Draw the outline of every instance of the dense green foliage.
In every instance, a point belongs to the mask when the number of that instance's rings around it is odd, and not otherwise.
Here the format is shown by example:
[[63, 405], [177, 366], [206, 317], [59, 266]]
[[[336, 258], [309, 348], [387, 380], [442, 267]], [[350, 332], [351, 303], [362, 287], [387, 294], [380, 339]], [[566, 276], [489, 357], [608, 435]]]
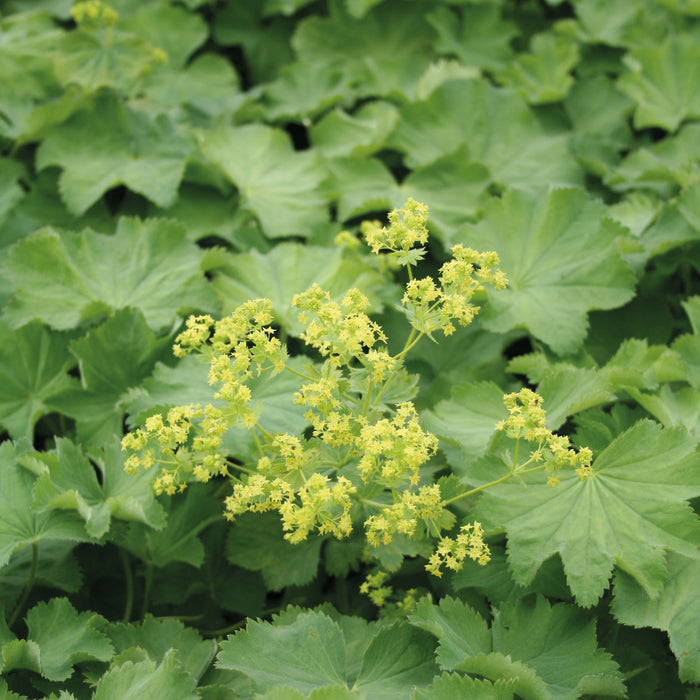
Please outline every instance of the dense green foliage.
[[[700, 111], [700, 2], [694, 0], [115, 0], [108, 5], [91, 0], [0, 0], [0, 608], [0, 699], [115, 700], [126, 698], [293, 700], [508, 698], [571, 700], [579, 697], [700, 698]], [[245, 380], [251, 394], [227, 420], [206, 478], [182, 457], [175, 482], [120, 448], [123, 435], [144, 435], [175, 407], [215, 402], [206, 361], [172, 349], [191, 313], [224, 320], [258, 297], [271, 300], [253, 330], [272, 325], [279, 347], [247, 335], [243, 346], [263, 371]], [[409, 295], [411, 279], [444, 276], [455, 246], [497, 253], [508, 287], [488, 275], [493, 258], [472, 258], [481, 278], [452, 315]], [[299, 311], [316, 283], [338, 304], [352, 288], [345, 310], [365, 333], [356, 349], [314, 332]], [[428, 206], [430, 238], [418, 247], [373, 254], [366, 243], [409, 197]], [[503, 401], [525, 387], [543, 397], [547, 469], [533, 469]], [[346, 462], [333, 449], [289, 467], [287, 434], [307, 450], [335, 413], [338, 400], [352, 415]], [[244, 500], [263, 453], [294, 496], [275, 513], [269, 484], [259, 513]], [[408, 472], [381, 471], [394, 455], [373, 431], [380, 421], [415, 458]], [[307, 382], [333, 379], [337, 387], [313, 404]], [[316, 508], [317, 521], [303, 525], [299, 504]], [[420, 499], [438, 493], [439, 512]], [[464, 541], [476, 556], [457, 552]]]

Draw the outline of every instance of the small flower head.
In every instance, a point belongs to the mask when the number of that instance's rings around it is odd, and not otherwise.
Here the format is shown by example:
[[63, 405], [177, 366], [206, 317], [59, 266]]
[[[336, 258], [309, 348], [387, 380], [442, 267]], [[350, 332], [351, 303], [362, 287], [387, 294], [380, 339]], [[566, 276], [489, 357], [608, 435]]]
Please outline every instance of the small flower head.
[[488, 546], [483, 540], [484, 532], [480, 523], [475, 522], [461, 527], [460, 531], [455, 538], [442, 537], [426, 566], [427, 571], [438, 577], [442, 576], [442, 567], [454, 571], [458, 571], [462, 568], [464, 561], [468, 558], [483, 566], [490, 561], [490, 552]]

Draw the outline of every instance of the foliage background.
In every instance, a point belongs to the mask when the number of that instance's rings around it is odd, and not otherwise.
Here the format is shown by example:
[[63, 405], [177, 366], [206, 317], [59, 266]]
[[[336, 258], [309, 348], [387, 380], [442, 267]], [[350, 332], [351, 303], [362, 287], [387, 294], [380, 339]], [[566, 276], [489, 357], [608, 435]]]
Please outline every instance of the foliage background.
[[[416, 0], [114, 1], [118, 22], [72, 20], [70, 1], [3, 0], [0, 28], [0, 599], [6, 614], [0, 631], [1, 697], [122, 698], [477, 697], [569, 698], [627, 694], [631, 697], [698, 697], [700, 647], [697, 581], [700, 409], [700, 89], [700, 4], [695, 0], [558, 1]], [[225, 315], [249, 297], [271, 297], [279, 326], [294, 348], [299, 331], [290, 298], [316, 280], [337, 295], [356, 285], [370, 296], [375, 314], [399, 344], [398, 283], [358, 249], [334, 244], [337, 233], [401, 205], [410, 196], [429, 205], [433, 240], [425, 271], [438, 266], [454, 242], [498, 251], [512, 286], [492, 299], [474, 325], [439, 344], [418, 346], [408, 367], [421, 375], [416, 403], [442, 444], [437, 467], [476, 485], [488, 464], [502, 393], [526, 384], [544, 395], [549, 425], [605, 456], [598, 468], [619, 468], [598, 500], [570, 500], [536, 509], [539, 491], [514, 485], [472, 504], [490, 528], [495, 561], [439, 581], [424, 574], [420, 559], [395, 560], [394, 586], [431, 592], [410, 617], [388, 623], [357, 591], [366, 574], [359, 543], [311, 540], [295, 548], [285, 543], [275, 519], [246, 517], [230, 528], [221, 520], [221, 484], [192, 488], [176, 499], [154, 498], [148, 478], [124, 475], [118, 437], [156, 410], [206, 398], [206, 373], [198, 364], [171, 356], [172, 340], [190, 311]], [[275, 428], [299, 432], [305, 423], [291, 402], [294, 383], [261, 381], [255, 392]], [[247, 445], [237, 434], [231, 451], [245, 458]]]

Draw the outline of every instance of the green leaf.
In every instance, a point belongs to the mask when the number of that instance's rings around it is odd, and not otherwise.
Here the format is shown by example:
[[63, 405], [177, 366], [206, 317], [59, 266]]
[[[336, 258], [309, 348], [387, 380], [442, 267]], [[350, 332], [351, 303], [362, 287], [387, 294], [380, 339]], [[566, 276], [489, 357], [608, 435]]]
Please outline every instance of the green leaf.
[[678, 660], [680, 679], [685, 682], [700, 683], [700, 600], [697, 595], [697, 582], [700, 575], [700, 561], [669, 553], [668, 562], [668, 576], [657, 598], [651, 599], [640, 585], [630, 576], [623, 571], [618, 571], [614, 578], [614, 597], [612, 605], [613, 614], [622, 623], [636, 627], [650, 626], [668, 632], [671, 649]]
[[169, 652], [160, 664], [148, 660], [137, 662], [127, 661], [105, 673], [97, 684], [92, 700], [116, 700], [129, 697], [156, 698], [168, 698], [168, 700], [197, 700], [199, 696], [194, 691], [196, 683], [187, 673], [180, 670], [176, 650]]
[[[361, 696], [380, 699], [402, 697], [417, 686], [427, 685], [435, 673], [435, 666], [432, 656], [433, 642], [428, 636], [403, 623], [397, 623], [374, 633], [365, 649], [357, 678], [352, 677], [346, 665], [346, 656], [349, 646], [355, 641], [347, 624], [342, 627], [322, 612], [306, 612], [301, 614], [290, 624], [280, 626], [262, 622], [249, 622], [246, 629], [222, 642], [218, 660], [219, 667], [236, 670], [246, 674], [265, 690], [282, 684], [306, 694], [318, 688], [329, 685], [346, 687]], [[363, 626], [354, 630], [366, 639], [369, 630]]]
[[302, 586], [316, 578], [319, 563], [322, 538], [312, 537], [299, 544], [291, 544], [284, 539], [279, 515], [275, 513], [267, 514], [247, 514], [236, 519], [227, 538], [225, 552], [227, 559], [232, 563], [249, 570], [261, 572], [268, 590], [278, 591], [288, 586]]
[[36, 319], [60, 330], [73, 328], [84, 322], [103, 317], [112, 309], [131, 307], [140, 309], [150, 327], [157, 330], [171, 325], [179, 312], [194, 301], [201, 307], [211, 309], [210, 291], [199, 269], [200, 251], [195, 245], [186, 241], [184, 228], [176, 222], [154, 219], [143, 221], [121, 218], [115, 236], [104, 236], [88, 230], [80, 234], [58, 232], [49, 228], [43, 229], [12, 247], [0, 269], [15, 285], [14, 298], [4, 310], [5, 317], [15, 328]]
[[503, 391], [492, 382], [474, 382], [457, 385], [452, 390], [450, 398], [439, 402], [433, 409], [424, 413], [422, 422], [425, 428], [436, 435], [440, 440], [440, 447], [445, 452], [454, 472], [458, 475], [464, 474], [463, 465], [481, 457], [485, 452], [496, 429], [496, 423], [507, 416], [503, 401]]
[[468, 221], [473, 221], [486, 198], [485, 191], [489, 181], [489, 172], [483, 165], [471, 161], [467, 145], [455, 152], [442, 157], [427, 166], [417, 168], [398, 184], [389, 170], [377, 159], [337, 159], [328, 165], [333, 175], [330, 184], [326, 183], [333, 191], [338, 200], [338, 218], [344, 221], [377, 210], [399, 208], [411, 197], [426, 204], [430, 211], [430, 224], [433, 231], [441, 237], [446, 237], [451, 230]]
[[498, 681], [494, 684], [484, 680], [476, 680], [468, 676], [443, 673], [442, 675], [436, 676], [431, 685], [424, 689], [417, 689], [411, 700], [453, 700], [457, 698], [468, 698], [472, 700], [513, 700], [516, 683], [512, 678], [506, 681]]
[[256, 215], [266, 235], [274, 238], [294, 235], [307, 237], [312, 234], [312, 229], [328, 220], [327, 203], [315, 192], [326, 174], [316, 153], [294, 151], [287, 135], [281, 131], [257, 123], [234, 128], [225, 125], [201, 135], [201, 144], [206, 157], [223, 171], [239, 191], [242, 205]]
[[700, 391], [691, 387], [685, 387], [675, 390], [664, 384], [656, 394], [645, 393], [634, 388], [630, 388], [626, 391], [644, 408], [655, 418], [666, 427], [682, 426], [692, 435], [700, 439]]
[[467, 144], [472, 161], [485, 165], [491, 173], [491, 180], [502, 185], [530, 187], [552, 184], [578, 184], [581, 180], [581, 171], [571, 158], [565, 133], [550, 133], [539, 123], [526, 103], [514, 91], [490, 86], [485, 80], [459, 80], [446, 83], [438, 88], [426, 100], [403, 106], [398, 125], [388, 144], [406, 153], [406, 164], [412, 168], [429, 164]]
[[152, 661], [162, 663], [173, 649], [181, 669], [196, 681], [200, 679], [213, 660], [217, 650], [216, 640], [203, 640], [196, 630], [187, 627], [178, 619], [166, 619], [158, 620], [149, 613], [139, 625], [120, 623], [114, 623], [105, 628], [117, 654], [134, 647], [144, 650]]
[[350, 114], [339, 108], [330, 111], [309, 128], [309, 138], [314, 148], [328, 158], [347, 156], [367, 157], [380, 150], [385, 140], [394, 127], [398, 116], [398, 109], [389, 102], [377, 100], [364, 104]]
[[98, 614], [90, 612], [78, 613], [66, 598], [54, 598], [47, 602], [42, 602], [30, 609], [26, 618], [29, 639], [11, 641], [2, 646], [3, 673], [24, 667], [35, 671], [51, 681], [62, 681], [67, 679], [73, 674], [73, 664], [85, 661], [109, 661], [114, 654], [114, 650], [107, 636], [100, 632], [105, 622]]
[[618, 79], [618, 86], [638, 103], [634, 115], [634, 127], [639, 128], [659, 126], [673, 133], [685, 119], [700, 117], [700, 97], [695, 89], [700, 76], [700, 50], [695, 39], [687, 35], [669, 36], [660, 46], [632, 50], [625, 59], [631, 72]]
[[350, 17], [339, 2], [331, 2], [328, 17], [311, 16], [299, 23], [292, 40], [293, 47], [300, 61], [325, 65], [328, 72], [340, 71], [347, 82], [353, 84], [359, 93], [365, 95], [395, 96], [401, 100], [413, 98], [418, 81], [435, 55], [431, 48], [434, 34], [419, 11], [406, 12], [403, 6], [384, 2], [362, 18]]
[[567, 367], [554, 369], [545, 373], [543, 378], [538, 385], [537, 392], [544, 398], [543, 405], [546, 411], [546, 425], [551, 430], [555, 430], [561, 426], [568, 417], [592, 407], [611, 402], [616, 398], [608, 378], [603, 374], [592, 368]]
[[0, 422], [13, 438], [23, 437], [31, 439], [36, 421], [51, 411], [51, 399], [62, 391], [73, 387], [77, 382], [66, 373], [73, 363], [67, 349], [68, 339], [38, 324], [30, 324], [14, 332], [5, 324], [0, 322]]
[[231, 256], [217, 271], [213, 285], [222, 301], [224, 314], [229, 313], [249, 299], [270, 298], [278, 322], [290, 333], [297, 335], [303, 330], [297, 319], [297, 311], [291, 304], [294, 295], [305, 291], [315, 282], [336, 297], [342, 296], [351, 287], [358, 287], [369, 297], [375, 309], [379, 306], [376, 291], [386, 284], [384, 277], [368, 266], [366, 260], [358, 256], [345, 257], [341, 248], [330, 248], [286, 242], [278, 245], [265, 254], [253, 249], [248, 253]]
[[[85, 522], [87, 532], [90, 537], [100, 538], [109, 530], [112, 518], [143, 523], [152, 528], [161, 529], [165, 524], [165, 513], [154, 497], [151, 487], [153, 474], [142, 472], [137, 475], [128, 475], [124, 470], [124, 458], [118, 441], [114, 438], [106, 443], [103, 452], [96, 457], [94, 466], [83, 453], [82, 449], [65, 438], [57, 438], [55, 453], [33, 453], [22, 458], [22, 463], [33, 471], [42, 470], [33, 491], [36, 512], [55, 510], [76, 511]], [[99, 480], [95, 468], [99, 470]]]
[[551, 698], [555, 700], [574, 700], [584, 694], [603, 693], [607, 695], [625, 696], [625, 689], [617, 667], [608, 653], [597, 648], [595, 622], [574, 606], [560, 604], [552, 606], [542, 597], [523, 599], [513, 603], [505, 603], [497, 610], [490, 630], [484, 620], [463, 602], [446, 597], [435, 607], [428, 598], [422, 599], [410, 619], [411, 623], [429, 631], [440, 639], [436, 657], [442, 669], [455, 669], [480, 674], [493, 681], [515, 679], [514, 691], [524, 698]]
[[135, 4], [136, 12], [119, 21], [118, 27], [133, 32], [147, 41], [153, 46], [164, 50], [167, 55], [167, 65], [176, 68], [183, 68], [193, 53], [204, 44], [209, 34], [208, 27], [201, 15], [195, 12], [188, 12], [184, 8], [161, 3]]
[[142, 38], [133, 34], [120, 31], [116, 28], [93, 32], [79, 28], [65, 36], [59, 44], [54, 55], [54, 69], [57, 77], [64, 85], [77, 84], [87, 91], [96, 91], [102, 87], [108, 87], [128, 96], [139, 86], [140, 78], [149, 72], [155, 63], [153, 48]]
[[530, 46], [531, 52], [527, 54], [520, 54], [507, 69], [498, 74], [500, 82], [516, 89], [531, 104], [541, 104], [559, 101], [567, 95], [574, 82], [571, 72], [580, 59], [577, 47], [569, 38], [549, 33], [542, 33], [532, 38]]
[[172, 109], [180, 107], [187, 107], [197, 116], [203, 115], [212, 118], [224, 113], [236, 111], [244, 101], [244, 96], [240, 91], [239, 80], [236, 72], [229, 60], [220, 55], [208, 53], [197, 56], [185, 69], [177, 69], [169, 64], [147, 77], [142, 86], [142, 90], [148, 101], [161, 109]]
[[128, 389], [138, 385], [151, 374], [158, 358], [170, 351], [170, 337], [158, 343], [139, 310], [131, 308], [120, 309], [104, 323], [84, 336], [70, 344], [71, 351], [78, 360], [83, 387], [71, 387], [58, 394], [49, 402], [51, 406], [76, 420], [78, 437], [84, 445], [98, 447], [108, 443], [114, 435], [121, 436], [124, 410], [118, 401]]
[[477, 225], [464, 227], [453, 237], [453, 242], [462, 242], [479, 250], [496, 250], [501, 258], [501, 267], [508, 276], [509, 286], [506, 290], [489, 294], [489, 304], [483, 312], [483, 323], [489, 330], [502, 332], [522, 325], [559, 354], [573, 352], [584, 342], [587, 326], [587, 312], [593, 309], [611, 309], [622, 305], [632, 297], [635, 284], [633, 275], [618, 253], [616, 240], [623, 232], [620, 226], [604, 216], [604, 206], [588, 198], [584, 191], [569, 188], [551, 189], [536, 191], [509, 191], [500, 199], [491, 201], [485, 210], [484, 219]]
[[481, 3], [470, 3], [461, 5], [460, 10], [439, 6], [425, 17], [438, 34], [438, 39], [435, 43], [435, 49], [443, 55], [456, 56], [462, 64], [491, 71], [496, 71], [504, 68], [514, 56], [510, 43], [517, 32], [515, 25], [511, 22], [503, 19], [501, 8], [495, 4]]
[[410, 623], [434, 635], [439, 641], [436, 658], [441, 668], [451, 670], [465, 658], [490, 651], [491, 643], [491, 634], [487, 621], [463, 602], [447, 596], [440, 599], [439, 606], [433, 605], [430, 599], [427, 595], [420, 600], [409, 619]]
[[39, 171], [54, 164], [62, 169], [59, 184], [61, 195], [71, 213], [81, 215], [111, 188], [123, 185], [164, 208], [174, 204], [187, 160], [193, 152], [193, 141], [178, 132], [167, 115], [162, 114], [153, 118], [142, 112], [133, 111], [109, 92], [99, 95], [91, 109], [78, 112], [43, 141], [37, 152], [37, 167]]
[[194, 484], [184, 494], [161, 499], [161, 503], [167, 515], [167, 526], [159, 530], [155, 530], [144, 524], [132, 522], [125, 532], [115, 532], [115, 541], [143, 561], [162, 568], [172, 562], [183, 562], [197, 568], [202, 565], [205, 555], [204, 547], [198, 535], [209, 526], [223, 517], [220, 502], [213, 497], [202, 484]]
[[27, 448], [14, 448], [11, 442], [5, 440], [0, 447], [0, 567], [7, 563], [12, 553], [35, 543], [40, 549], [44, 540], [47, 546], [60, 541], [80, 542], [88, 540], [81, 520], [72, 514], [51, 510], [41, 513], [34, 513], [32, 509], [32, 491], [35, 481], [34, 475], [20, 466], [18, 460]]
[[700, 495], [699, 456], [694, 452], [698, 441], [682, 429], [664, 429], [650, 421], [640, 421], [614, 440], [593, 462], [593, 475], [581, 481], [574, 472], [561, 472], [559, 485], [553, 489], [536, 476], [525, 477], [526, 490], [521, 484], [505, 483], [489, 489], [479, 501], [473, 515], [487, 527], [505, 527], [508, 535], [509, 562], [516, 582], [527, 586], [545, 559], [557, 552], [561, 556], [569, 585], [579, 604], [587, 608], [597, 601], [607, 587], [614, 564], [628, 573], [653, 597], [659, 594], [666, 576], [665, 555], [667, 549], [696, 558], [700, 541], [700, 522], [684, 500]]

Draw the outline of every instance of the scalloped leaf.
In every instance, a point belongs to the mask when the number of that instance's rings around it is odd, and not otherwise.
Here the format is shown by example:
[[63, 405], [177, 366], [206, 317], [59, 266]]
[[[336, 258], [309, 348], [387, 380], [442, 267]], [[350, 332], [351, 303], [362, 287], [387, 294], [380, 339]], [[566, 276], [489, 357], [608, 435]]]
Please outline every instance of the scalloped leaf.
[[[56, 510], [76, 511], [85, 522], [86, 531], [90, 537], [101, 538], [110, 528], [112, 518], [143, 523], [154, 529], [162, 529], [166, 522], [165, 512], [153, 495], [151, 484], [154, 475], [142, 471], [136, 475], [129, 475], [124, 470], [124, 458], [118, 441], [114, 438], [107, 443], [102, 451], [95, 456], [95, 465], [85, 456], [81, 447], [64, 438], [57, 438], [55, 451], [50, 453], [30, 453], [21, 458], [23, 465], [40, 474], [33, 489], [34, 507], [37, 512]], [[95, 469], [99, 470], [100, 479]]]
[[103, 618], [92, 612], [78, 613], [66, 598], [54, 598], [49, 601], [40, 603], [28, 611], [26, 618], [28, 640], [15, 640], [5, 643], [0, 650], [3, 674], [14, 669], [30, 669], [53, 681], [64, 681], [72, 675], [74, 664], [83, 661], [108, 661], [114, 656], [114, 650], [107, 636], [101, 631], [105, 623]]
[[[284, 685], [306, 694], [328, 685], [340, 685], [361, 696], [377, 699], [403, 697], [417, 686], [424, 686], [432, 680], [436, 670], [433, 654], [433, 642], [430, 636], [404, 623], [396, 623], [376, 631], [371, 627], [341, 625], [322, 612], [311, 611], [299, 614], [291, 624], [281, 625], [250, 621], [245, 629], [221, 643], [221, 650], [218, 656], [218, 667], [239, 671], [248, 676], [263, 689]], [[346, 665], [346, 655], [353, 644], [361, 643], [365, 648], [357, 677]]]
[[[700, 558], [700, 521], [685, 500], [700, 495], [700, 454], [696, 453], [697, 440], [681, 428], [663, 429], [657, 424], [644, 419], [620, 435], [592, 462], [593, 475], [581, 481], [573, 471], [560, 473], [561, 483], [554, 488], [546, 485], [541, 473], [523, 478], [527, 489], [516, 483], [503, 483], [488, 490], [477, 503], [473, 516], [487, 527], [505, 527], [508, 537], [508, 554], [515, 581], [526, 586], [545, 560], [556, 552], [561, 556], [569, 585], [579, 605], [586, 607], [595, 604], [606, 588], [615, 565], [631, 575], [652, 598], [658, 595], [666, 578], [666, 550]], [[493, 478], [497, 478], [507, 469], [501, 460], [493, 460]]]
[[198, 266], [203, 252], [195, 245], [187, 241], [184, 227], [177, 222], [154, 219], [144, 220], [121, 218], [115, 234], [109, 237], [87, 230], [81, 233], [60, 233], [50, 228], [44, 228], [14, 245], [0, 265], [0, 270], [15, 284], [14, 297], [4, 310], [4, 316], [15, 328], [37, 319], [59, 330], [73, 328], [84, 322], [104, 317], [113, 309], [132, 307], [140, 309], [150, 327], [159, 330], [172, 324], [181, 310], [191, 308], [192, 302], [209, 311], [216, 303]]
[[607, 218], [602, 204], [590, 199], [584, 191], [571, 188], [550, 188], [538, 191], [509, 190], [499, 199], [493, 200], [486, 206], [483, 220], [477, 225], [466, 225], [451, 240], [481, 250], [497, 250], [510, 285], [506, 290], [489, 294], [489, 302], [482, 315], [485, 328], [501, 332], [523, 326], [559, 354], [574, 352], [582, 345], [587, 331], [587, 312], [594, 309], [609, 309], [621, 306], [634, 296], [635, 277], [618, 253], [616, 240], [624, 231], [620, 225]]
[[495, 613], [491, 630], [481, 617], [461, 601], [446, 597], [435, 607], [427, 597], [421, 600], [409, 621], [435, 635], [440, 639], [436, 657], [442, 669], [468, 671], [495, 681], [515, 680], [514, 691], [522, 698], [562, 700], [574, 700], [584, 694], [599, 693], [620, 697], [626, 694], [617, 666], [606, 651], [598, 650], [595, 631], [595, 622], [579, 609], [565, 604], [550, 605], [544, 597], [538, 596], [503, 604]]
[[113, 93], [105, 92], [99, 95], [90, 109], [81, 110], [53, 131], [41, 144], [37, 152], [37, 168], [41, 170], [54, 164], [62, 169], [59, 183], [61, 194], [71, 214], [80, 215], [101, 198], [106, 191], [121, 184], [162, 207], [171, 206], [175, 201], [187, 160], [193, 154], [194, 142], [190, 137], [184, 136], [176, 129], [170, 117], [164, 114], [153, 117], [144, 112], [132, 110]]
[[51, 400], [63, 391], [75, 387], [77, 381], [66, 373], [74, 363], [68, 350], [68, 338], [52, 331], [39, 324], [31, 324], [13, 332], [5, 323], [0, 322], [0, 423], [13, 438], [32, 438], [34, 425], [39, 418], [51, 411]]
[[635, 100], [637, 105], [634, 115], [634, 127], [639, 128], [658, 126], [672, 132], [676, 130], [685, 119], [700, 117], [700, 95], [696, 89], [700, 76], [700, 48], [693, 37], [681, 34], [668, 37], [662, 44], [650, 48], [642, 48], [631, 51], [625, 59], [631, 71], [618, 80], [618, 87]]

